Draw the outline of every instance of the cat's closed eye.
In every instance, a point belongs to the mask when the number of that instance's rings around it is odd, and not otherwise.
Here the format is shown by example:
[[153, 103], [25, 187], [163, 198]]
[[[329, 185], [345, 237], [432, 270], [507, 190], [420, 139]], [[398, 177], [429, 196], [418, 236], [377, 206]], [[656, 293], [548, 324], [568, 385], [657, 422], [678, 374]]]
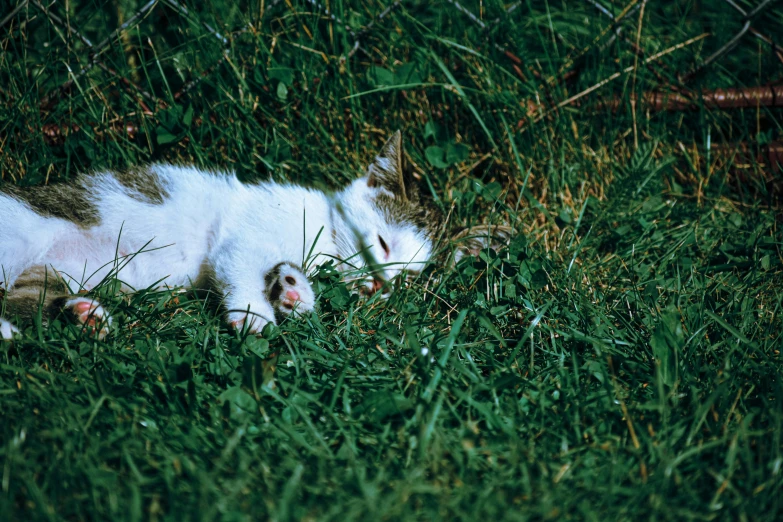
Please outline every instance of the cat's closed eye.
[[390, 254], [390, 250], [387, 244], [384, 240], [382, 236], [378, 235], [378, 238], [381, 246], [384, 252], [384, 259], [388, 259]]

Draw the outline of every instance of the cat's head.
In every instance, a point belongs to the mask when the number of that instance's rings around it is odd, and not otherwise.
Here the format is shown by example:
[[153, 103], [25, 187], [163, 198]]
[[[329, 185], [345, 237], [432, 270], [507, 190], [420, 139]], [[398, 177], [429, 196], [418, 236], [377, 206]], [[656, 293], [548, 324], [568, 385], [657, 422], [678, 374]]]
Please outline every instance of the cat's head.
[[388, 140], [368, 167], [365, 175], [352, 183], [337, 196], [335, 208], [340, 217], [335, 220], [334, 239], [337, 245], [342, 270], [360, 272], [366, 268], [374, 268], [375, 277], [366, 274], [365, 288], [371, 293], [378, 289], [382, 280], [389, 280], [405, 270], [409, 275], [418, 273], [433, 254], [435, 237], [441, 222], [440, 212], [433, 206], [427, 204], [420, 194], [416, 182], [405, 174], [401, 132], [397, 131]]

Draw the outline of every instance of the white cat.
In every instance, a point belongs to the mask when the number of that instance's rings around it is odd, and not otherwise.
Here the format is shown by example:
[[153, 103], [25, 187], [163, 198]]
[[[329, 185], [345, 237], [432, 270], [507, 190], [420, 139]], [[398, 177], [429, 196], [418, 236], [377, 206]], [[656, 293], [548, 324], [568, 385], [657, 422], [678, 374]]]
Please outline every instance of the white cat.
[[[209, 287], [221, 293], [228, 323], [258, 333], [264, 325], [298, 305], [303, 312], [313, 308], [314, 296], [302, 273], [295, 266], [303, 266], [309, 253], [313, 252], [313, 266], [334, 258], [339, 270], [347, 272], [365, 267], [366, 261], [372, 262], [375, 276], [363, 284], [369, 293], [379, 289], [382, 280], [392, 278], [402, 271], [418, 272], [433, 253], [433, 237], [440, 221], [438, 212], [422, 203], [415, 185], [404, 180], [401, 135], [399, 130], [388, 140], [363, 176], [333, 195], [299, 186], [275, 183], [243, 184], [234, 175], [160, 163], [124, 172], [105, 172], [78, 176], [74, 183], [26, 188], [7, 185], [0, 186], [0, 266], [5, 283], [7, 315], [29, 316], [37, 311], [42, 290], [46, 287], [48, 314], [64, 308], [83, 324], [101, 323], [100, 337], [111, 320], [98, 302], [89, 297], [72, 295], [77, 291], [89, 290], [111, 273], [132, 290], [155, 285]], [[12, 324], [0, 316], [0, 337], [7, 339], [16, 331]], [[274, 283], [283, 290], [270, 295]], [[296, 281], [286, 284], [287, 275]]]

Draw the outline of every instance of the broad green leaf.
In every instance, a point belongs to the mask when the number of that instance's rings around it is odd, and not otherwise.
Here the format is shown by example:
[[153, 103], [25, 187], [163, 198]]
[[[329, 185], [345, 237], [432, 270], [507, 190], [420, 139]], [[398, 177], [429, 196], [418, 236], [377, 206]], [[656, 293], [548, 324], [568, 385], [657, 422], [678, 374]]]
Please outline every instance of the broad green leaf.
[[269, 352], [269, 342], [267, 339], [250, 336], [246, 341], [246, 346], [249, 351], [262, 358], [267, 356]]
[[437, 146], [430, 146], [425, 149], [425, 155], [429, 163], [435, 167], [442, 169], [448, 167], [448, 163], [444, 161], [444, 151], [441, 147]]
[[374, 66], [369, 69], [368, 76], [370, 81], [374, 84], [378, 86], [391, 86], [395, 85], [395, 78], [393, 73], [387, 69], [378, 66]]
[[240, 386], [235, 386], [227, 389], [217, 397], [221, 405], [229, 404], [230, 412], [232, 418], [240, 418], [255, 411], [257, 404], [254, 398]]
[[423, 137], [426, 139], [430, 137], [437, 139], [438, 133], [438, 129], [437, 124], [433, 120], [429, 120], [425, 125], [424, 129], [424, 133]]
[[417, 69], [418, 64], [414, 63], [410, 63], [404, 64], [398, 67], [394, 74], [396, 84], [400, 85], [421, 83], [422, 79]]
[[558, 215], [559, 219], [565, 224], [571, 224], [573, 221], [573, 214], [570, 208], [566, 207], [560, 209], [560, 211]]
[[282, 101], [286, 101], [288, 92], [288, 90], [284, 82], [281, 81], [278, 85], [277, 88], [276, 93], [278, 98]]
[[194, 111], [193, 106], [189, 105], [184, 114], [182, 120], [182, 122], [185, 127], [189, 127], [191, 124], [193, 119]]
[[354, 411], [354, 415], [358, 417], [365, 414], [371, 422], [379, 422], [392, 415], [398, 414], [412, 407], [412, 402], [404, 396], [398, 393], [395, 393], [390, 390], [379, 390], [368, 395]]
[[294, 73], [293, 69], [284, 67], [273, 67], [268, 70], [268, 75], [271, 80], [277, 80], [286, 85], [287, 86], [291, 86], [293, 83]]
[[164, 127], [158, 126], [156, 129], [156, 140], [158, 144], [165, 144], [173, 142], [177, 140], [177, 137]]
[[453, 143], [449, 142], [446, 147], [446, 163], [451, 164], [460, 163], [468, 159], [470, 151], [470, 147], [462, 143]]

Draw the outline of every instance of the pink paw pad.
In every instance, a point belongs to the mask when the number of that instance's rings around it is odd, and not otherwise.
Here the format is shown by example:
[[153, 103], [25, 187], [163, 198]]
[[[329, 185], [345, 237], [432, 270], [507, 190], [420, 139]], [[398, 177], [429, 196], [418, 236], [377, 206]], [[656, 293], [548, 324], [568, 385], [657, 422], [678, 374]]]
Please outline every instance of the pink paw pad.
[[93, 306], [92, 302], [82, 301], [73, 305], [73, 310], [79, 313], [79, 314], [88, 313], [92, 310]]
[[315, 300], [315, 295], [305, 273], [298, 267], [288, 262], [282, 262], [275, 266], [265, 275], [266, 291], [266, 296], [278, 319], [296, 312], [301, 314], [314, 310]]
[[296, 290], [290, 289], [285, 292], [285, 298], [282, 302], [282, 305], [286, 308], [292, 310], [297, 302], [301, 301], [300, 294]]
[[279, 268], [281, 277], [279, 282], [282, 288], [281, 295], [279, 299], [279, 306], [290, 312], [296, 309], [303, 312], [312, 310], [314, 301], [314, 296], [309, 283], [305, 275], [296, 268], [290, 265], [283, 265]]
[[84, 325], [85, 329], [94, 333], [100, 341], [109, 333], [109, 327], [111, 324], [111, 317], [105, 311], [98, 301], [87, 298], [78, 297], [67, 301], [65, 305], [65, 309], [69, 310], [74, 316], [79, 324]]

